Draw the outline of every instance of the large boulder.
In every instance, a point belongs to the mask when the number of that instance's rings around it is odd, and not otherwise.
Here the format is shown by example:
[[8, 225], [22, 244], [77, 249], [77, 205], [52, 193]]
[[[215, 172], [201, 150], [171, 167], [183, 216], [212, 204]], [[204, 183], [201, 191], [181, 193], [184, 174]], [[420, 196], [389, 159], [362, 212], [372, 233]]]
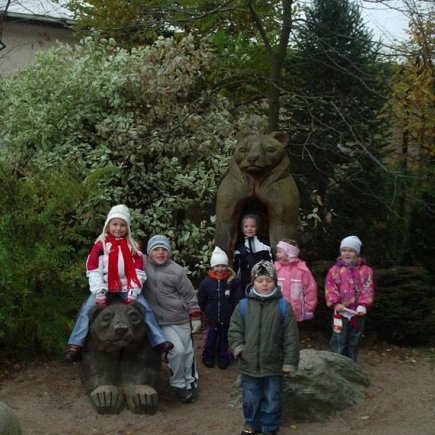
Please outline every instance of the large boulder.
[[96, 411], [101, 414], [118, 414], [126, 405], [131, 412], [139, 414], [152, 414], [156, 412], [158, 403], [158, 394], [155, 388], [158, 381], [161, 362], [161, 357], [153, 351], [149, 345], [146, 334], [145, 317], [145, 309], [141, 304], [137, 303], [127, 305], [123, 303], [116, 303], [108, 306], [97, 306], [90, 311], [90, 329], [79, 366], [81, 380]]
[[[370, 383], [367, 375], [356, 362], [346, 357], [329, 351], [301, 350], [299, 369], [296, 375], [285, 379], [284, 383], [283, 400], [283, 419], [299, 422], [323, 421], [336, 412], [353, 406], [363, 399], [363, 391]], [[232, 406], [241, 404], [241, 394], [239, 390], [239, 380], [237, 380], [231, 393], [231, 402]]]
[[0, 435], [21, 435], [21, 430], [19, 422], [12, 409], [2, 402], [0, 402]]

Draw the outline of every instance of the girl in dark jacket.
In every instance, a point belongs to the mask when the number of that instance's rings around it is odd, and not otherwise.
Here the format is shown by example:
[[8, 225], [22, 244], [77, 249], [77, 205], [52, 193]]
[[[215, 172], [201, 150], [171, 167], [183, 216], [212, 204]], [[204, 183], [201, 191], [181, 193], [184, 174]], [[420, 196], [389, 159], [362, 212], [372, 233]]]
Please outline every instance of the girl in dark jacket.
[[242, 289], [247, 293], [247, 286], [251, 284], [251, 268], [257, 263], [262, 260], [273, 261], [273, 257], [271, 247], [260, 237], [258, 235], [260, 220], [256, 214], [247, 214], [243, 216], [241, 223], [242, 238], [237, 245], [234, 254], [234, 269], [238, 277], [240, 277]]
[[228, 331], [230, 319], [235, 307], [239, 301], [244, 295], [241, 288], [239, 279], [235, 279], [235, 274], [233, 270], [228, 267], [228, 258], [225, 252], [216, 246], [212, 254], [210, 263], [211, 268], [208, 272], [208, 276], [200, 283], [197, 295], [198, 303], [203, 313], [204, 319], [208, 326], [207, 333], [202, 352], [202, 360], [205, 365], [210, 368], [214, 366], [216, 358], [220, 369], [226, 369], [230, 363], [230, 354], [228, 342]]

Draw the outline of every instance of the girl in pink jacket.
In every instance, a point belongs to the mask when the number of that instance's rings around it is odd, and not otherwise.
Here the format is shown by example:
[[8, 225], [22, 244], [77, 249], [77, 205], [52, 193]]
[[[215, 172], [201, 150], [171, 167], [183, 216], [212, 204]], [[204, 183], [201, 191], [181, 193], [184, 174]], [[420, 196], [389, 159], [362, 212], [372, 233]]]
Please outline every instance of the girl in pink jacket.
[[352, 235], [342, 239], [340, 246], [340, 255], [335, 264], [329, 270], [325, 282], [325, 297], [327, 306], [334, 309], [333, 320], [333, 331], [330, 343], [331, 351], [344, 355], [356, 361], [358, 355], [359, 345], [363, 335], [367, 310], [373, 305], [375, 292], [373, 281], [373, 271], [367, 264], [365, 259], [360, 257], [361, 241], [357, 236]]
[[317, 285], [312, 275], [305, 262], [298, 257], [300, 251], [296, 243], [291, 240], [283, 240], [278, 242], [277, 247], [275, 267], [278, 279], [278, 283], [281, 289], [284, 299], [290, 303], [292, 307], [297, 321], [311, 320], [314, 316], [314, 312], [317, 304]]

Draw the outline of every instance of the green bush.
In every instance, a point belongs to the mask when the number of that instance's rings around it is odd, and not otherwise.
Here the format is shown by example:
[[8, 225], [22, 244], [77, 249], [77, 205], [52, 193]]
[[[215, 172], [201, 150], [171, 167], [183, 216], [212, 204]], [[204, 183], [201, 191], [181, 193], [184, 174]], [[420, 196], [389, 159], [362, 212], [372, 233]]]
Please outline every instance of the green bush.
[[95, 186], [84, 185], [69, 174], [49, 171], [42, 173], [34, 172], [26, 178], [17, 179], [16, 173], [4, 163], [0, 165], [0, 180], [3, 190], [0, 200], [1, 213], [0, 218], [0, 269], [2, 301], [0, 308], [0, 346], [2, 357], [16, 357], [25, 352], [40, 352], [48, 354], [58, 354], [65, 346], [65, 338], [71, 326], [71, 322], [87, 292], [84, 271], [84, 260], [87, 254], [88, 235], [91, 223], [83, 213], [83, 205], [88, 200], [90, 192], [95, 193]]
[[416, 267], [399, 267], [375, 271], [376, 298], [374, 308], [370, 311], [368, 327], [375, 332], [377, 337], [394, 344], [419, 345], [435, 342], [435, 288], [431, 285], [428, 273], [424, 269]]
[[216, 57], [207, 47], [198, 47], [189, 37], [179, 41], [161, 38], [152, 47], [142, 47], [129, 51], [118, 48], [113, 40], [98, 42], [88, 39], [74, 47], [61, 47], [40, 53], [31, 65], [9, 77], [0, 79], [0, 154], [2, 193], [0, 204], [2, 208], [0, 238], [1, 287], [5, 302], [0, 308], [0, 342], [3, 354], [16, 355], [19, 351], [38, 350], [48, 353], [58, 353], [64, 348], [78, 308], [88, 293], [84, 265], [88, 251], [101, 229], [108, 210], [116, 203], [126, 203], [132, 212], [134, 237], [144, 246], [151, 234], [164, 233], [172, 239], [175, 259], [185, 265], [195, 283], [202, 275], [208, 263], [214, 236], [214, 201], [217, 188], [226, 168], [237, 131], [250, 125], [242, 109], [235, 112], [229, 102], [211, 89], [206, 76], [212, 72]]

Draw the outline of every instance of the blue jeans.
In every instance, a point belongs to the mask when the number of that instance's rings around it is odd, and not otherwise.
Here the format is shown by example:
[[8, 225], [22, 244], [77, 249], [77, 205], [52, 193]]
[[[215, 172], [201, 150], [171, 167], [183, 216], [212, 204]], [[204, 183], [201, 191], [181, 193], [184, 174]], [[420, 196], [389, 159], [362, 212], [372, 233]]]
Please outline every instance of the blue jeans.
[[240, 374], [241, 386], [243, 401], [243, 411], [246, 425], [257, 431], [266, 432], [273, 432], [278, 431], [281, 425], [282, 403], [283, 377], [280, 375], [260, 377], [254, 377], [244, 374]]
[[[95, 295], [91, 294], [81, 308], [75, 325], [68, 342], [69, 345], [74, 344], [82, 347], [85, 345], [86, 339], [89, 329], [89, 318], [88, 314], [91, 308], [95, 306]], [[149, 304], [142, 294], [137, 297], [137, 302], [144, 306], [146, 311], [145, 320], [148, 339], [151, 347], [155, 347], [167, 341], [166, 336], [160, 327]]]
[[365, 322], [365, 317], [355, 316], [350, 320], [343, 317], [342, 320], [344, 324], [340, 333], [333, 332], [330, 342], [330, 347], [331, 351], [348, 357], [355, 361], [357, 360], [359, 345], [363, 335]]

